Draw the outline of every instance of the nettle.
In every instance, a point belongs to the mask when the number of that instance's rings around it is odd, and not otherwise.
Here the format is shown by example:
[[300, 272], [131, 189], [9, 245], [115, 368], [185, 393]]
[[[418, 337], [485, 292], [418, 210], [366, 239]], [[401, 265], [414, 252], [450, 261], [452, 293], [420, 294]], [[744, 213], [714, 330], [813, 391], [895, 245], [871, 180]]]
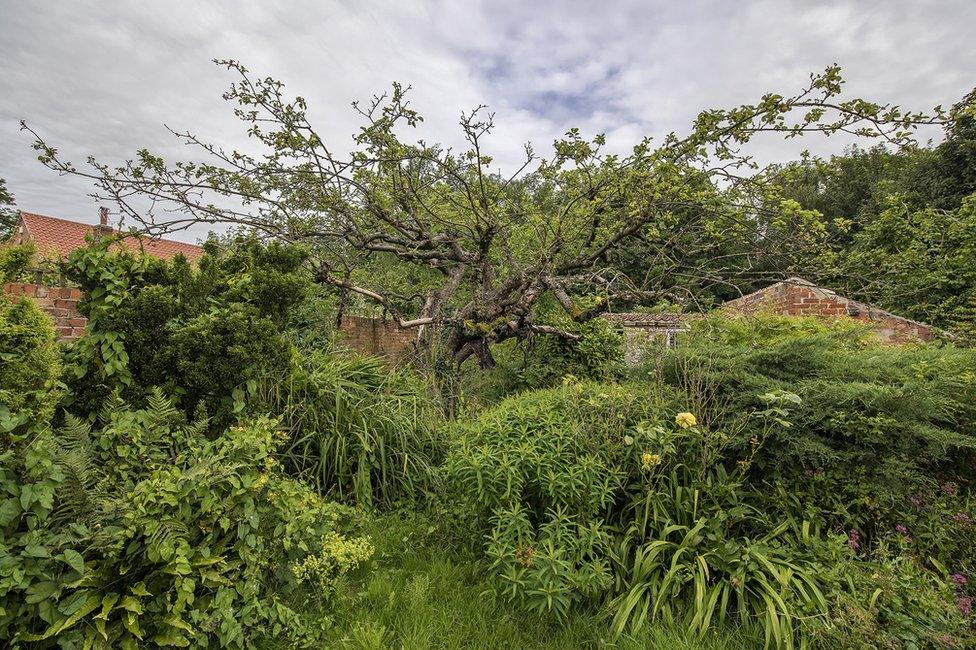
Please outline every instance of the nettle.
[[214, 644], [250, 648], [259, 636], [268, 635], [301, 645], [315, 642], [322, 622], [312, 625], [288, 604], [306, 593], [305, 584], [316, 587], [316, 599], [328, 601], [345, 575], [369, 556], [372, 550], [366, 538], [348, 534], [359, 524], [353, 510], [323, 500], [305, 485], [284, 477], [273, 454], [282, 441], [270, 421], [258, 420], [232, 427], [211, 441], [204, 436], [202, 424], [191, 424], [157, 392], [146, 409], [134, 411], [116, 403], [93, 426], [73, 418], [55, 432], [43, 428], [0, 455], [0, 635], [17, 645], [57, 643], [63, 647], [143, 647], [147, 644], [205, 647]]

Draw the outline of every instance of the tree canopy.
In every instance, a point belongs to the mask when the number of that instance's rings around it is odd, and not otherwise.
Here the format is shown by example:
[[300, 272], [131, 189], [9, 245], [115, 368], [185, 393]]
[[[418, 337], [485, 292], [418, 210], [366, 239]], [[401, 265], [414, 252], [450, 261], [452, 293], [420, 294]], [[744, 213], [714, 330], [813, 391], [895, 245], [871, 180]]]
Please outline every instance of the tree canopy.
[[527, 144], [522, 165], [505, 173], [494, 168], [488, 145], [494, 117], [483, 105], [460, 117], [463, 151], [403, 137], [405, 129], [419, 126], [423, 117], [409, 104], [408, 89], [394, 83], [391, 91], [354, 107], [363, 120], [352, 150], [343, 154], [324, 141], [308, 117], [303, 97], [288, 98], [281, 81], [257, 78], [237, 61], [218, 61], [240, 77], [224, 95], [262, 150], [260, 155], [222, 148], [191, 132], [173, 133], [203, 154], [204, 162], [169, 162], [145, 149], [120, 166], [89, 159], [87, 168], [77, 168], [38, 136], [35, 145], [42, 163], [57, 171], [91, 178], [98, 186], [97, 196], [117, 201], [122, 212], [152, 233], [170, 232], [197, 224], [232, 224], [271, 238], [308, 245], [316, 280], [338, 290], [343, 308], [360, 300], [381, 310], [403, 327], [415, 327], [423, 341], [436, 325], [449, 333], [448, 348], [457, 362], [474, 355], [490, 366], [489, 343], [540, 333], [575, 339], [573, 330], [540, 322], [536, 309], [542, 296], [552, 296], [571, 318], [580, 322], [612, 306], [670, 300], [687, 304], [701, 287], [735, 287], [738, 278], [783, 272], [795, 251], [804, 251], [829, 233], [818, 211], [803, 206], [764, 174], [743, 146], [765, 132], [786, 138], [844, 133], [898, 147], [910, 144], [915, 127], [947, 121], [941, 107], [928, 114], [843, 96], [840, 69], [832, 65], [793, 94], [766, 94], [753, 104], [701, 112], [686, 134], [671, 133], [656, 143], [645, 137], [626, 156], [607, 152], [604, 135], [589, 138], [571, 128], [544, 157]]

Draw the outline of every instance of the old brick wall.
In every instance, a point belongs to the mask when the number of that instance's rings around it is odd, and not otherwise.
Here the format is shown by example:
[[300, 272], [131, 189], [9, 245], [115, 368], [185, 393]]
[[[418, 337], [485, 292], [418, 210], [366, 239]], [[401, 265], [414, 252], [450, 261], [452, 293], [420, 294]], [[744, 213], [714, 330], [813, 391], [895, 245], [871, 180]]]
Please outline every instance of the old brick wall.
[[[409, 355], [417, 330], [404, 330], [392, 322], [377, 318], [356, 316], [344, 316], [340, 328], [345, 343], [351, 348], [364, 354], [399, 359]], [[85, 335], [86, 318], [77, 311], [77, 303], [83, 298], [80, 289], [39, 284], [9, 283], [2, 286], [3, 294], [16, 298], [25, 296], [35, 301], [42, 310], [52, 317], [59, 340], [70, 341]]]
[[746, 313], [765, 311], [784, 315], [835, 318], [847, 317], [871, 325], [880, 338], [889, 343], [896, 344], [933, 340], [933, 331], [929, 325], [895, 315], [867, 304], [849, 299], [800, 279], [791, 279], [723, 304], [723, 309]]
[[74, 340], [84, 335], [87, 319], [80, 314], [77, 309], [77, 303], [82, 299], [80, 288], [49, 286], [40, 284], [9, 283], [2, 286], [3, 294], [18, 298], [24, 295], [34, 300], [42, 310], [52, 317], [59, 340]]
[[339, 328], [343, 342], [351, 348], [363, 354], [380, 356], [395, 359], [400, 359], [408, 355], [413, 349], [412, 344], [418, 332], [414, 329], [403, 329], [398, 326], [394, 322], [377, 318], [348, 315], [344, 315]]

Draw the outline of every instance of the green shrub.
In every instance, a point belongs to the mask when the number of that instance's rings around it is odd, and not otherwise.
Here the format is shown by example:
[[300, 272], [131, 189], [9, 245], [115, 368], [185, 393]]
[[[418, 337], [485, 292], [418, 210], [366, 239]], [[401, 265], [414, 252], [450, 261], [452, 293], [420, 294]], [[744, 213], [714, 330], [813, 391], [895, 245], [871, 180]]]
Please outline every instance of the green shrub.
[[469, 392], [477, 392], [474, 398], [488, 404], [511, 393], [554, 386], [568, 376], [583, 380], [606, 381], [619, 376], [623, 370], [623, 338], [608, 321], [598, 317], [578, 324], [565, 317], [551, 324], [580, 335], [579, 340], [572, 342], [550, 335], [539, 335], [524, 341], [509, 340], [491, 348], [497, 365], [487, 376], [469, 377], [469, 383], [473, 381], [477, 384], [469, 388]]
[[664, 406], [635, 388], [569, 381], [562, 387], [526, 393], [507, 399], [468, 423], [461, 423], [445, 462], [444, 473], [454, 493], [473, 506], [486, 534], [489, 558], [498, 580], [498, 592], [526, 602], [530, 607], [565, 615], [573, 604], [597, 598], [611, 582], [608, 552], [609, 538], [603, 527], [626, 483], [628, 459], [632, 461], [635, 451], [624, 440], [648, 412]]
[[35, 246], [31, 243], [15, 245], [8, 244], [0, 245], [0, 284], [11, 282], [27, 282], [32, 280], [31, 268], [36, 251]]
[[290, 354], [290, 343], [284, 333], [291, 309], [305, 299], [311, 282], [303, 269], [306, 253], [301, 249], [272, 243], [265, 245], [252, 238], [241, 238], [222, 249], [212, 242], [205, 245], [206, 253], [195, 266], [179, 256], [170, 262], [111, 250], [110, 239], [71, 253], [67, 271], [86, 293], [78, 308], [89, 320], [89, 335], [75, 344], [68, 358], [76, 412], [93, 413], [114, 389], [130, 399], [141, 399], [150, 387], [163, 387], [189, 415], [201, 410], [213, 418], [217, 427], [228, 424], [243, 406], [244, 394], [259, 374], [270, 369], [285, 370]]
[[613, 619], [613, 635], [637, 634], [651, 620], [680, 626], [697, 636], [727, 624], [761, 627], [768, 646], [791, 647], [817, 640], [853, 639], [858, 620], [876, 630], [867, 642], [917, 639], [923, 645], [937, 639], [969, 639], [962, 617], [954, 608], [948, 577], [922, 567], [908, 554], [886, 555], [883, 546], [868, 556], [846, 532], [837, 535], [796, 515], [804, 509], [785, 509], [754, 476], [768, 444], [795, 429], [794, 416], [804, 406], [797, 395], [779, 388], [755, 396], [755, 404], [726, 428], [705, 425], [704, 406], [693, 391], [571, 382], [559, 388], [530, 392], [507, 399], [470, 422], [459, 424], [443, 470], [458, 501], [469, 503], [485, 534], [487, 563], [494, 577], [494, 592], [564, 619], [575, 605], [603, 603]]
[[263, 419], [232, 427], [211, 441], [204, 437], [202, 424], [188, 425], [167, 400], [157, 393], [147, 409], [134, 411], [113, 403], [94, 428], [72, 417], [55, 435], [48, 429], [0, 455], [0, 635], [17, 645], [56, 642], [63, 647], [142, 647], [154, 645], [250, 647], [256, 634], [276, 636], [298, 645], [314, 642], [319, 628], [285, 603], [301, 596], [304, 582], [316, 587], [315, 599], [324, 603], [335, 594], [342, 575], [354, 568], [371, 553], [368, 540], [347, 536], [353, 511], [323, 500], [303, 484], [284, 477], [273, 455], [281, 440], [271, 423]]
[[263, 408], [282, 416], [282, 426], [289, 432], [289, 441], [282, 451], [282, 458], [292, 472], [311, 483], [322, 493], [368, 505], [374, 503], [389, 504], [400, 498], [417, 495], [429, 487], [434, 468], [439, 461], [443, 445], [436, 434], [434, 402], [421, 378], [408, 369], [386, 369], [378, 359], [313, 350], [306, 355], [294, 354], [288, 372], [266, 375], [258, 386], [258, 402]]
[[850, 647], [914, 648], [972, 647], [974, 639], [971, 627], [955, 601], [954, 583], [938, 562], [919, 558], [900, 536], [893, 536], [879, 543], [870, 558], [860, 554], [845, 533], [823, 535], [805, 535], [800, 538], [798, 552], [815, 564], [831, 613], [828, 620], [806, 619], [801, 625], [805, 638], [819, 648]]
[[857, 529], [863, 534], [889, 530], [901, 522], [913, 495], [930, 490], [949, 479], [968, 487], [974, 477], [972, 469], [976, 453], [976, 353], [970, 350], [930, 346], [889, 347], [875, 344], [865, 332], [846, 325], [831, 326], [805, 319], [761, 317], [752, 319], [707, 319], [697, 324], [682, 346], [664, 359], [662, 373], [666, 382], [698, 393], [709, 420], [722, 429], [739, 431], [733, 444], [742, 451], [756, 432], [756, 425], [742, 415], [759, 403], [759, 396], [773, 390], [789, 390], [803, 399], [791, 412], [792, 427], [776, 431], [753, 462], [750, 479], [759, 483], [780, 479], [803, 494], [794, 513], [804, 518], [822, 517], [831, 525]]
[[25, 298], [15, 302], [0, 295], [0, 432], [5, 434], [24, 424], [26, 420], [39, 417], [37, 410], [47, 413], [53, 408], [56, 397], [51, 391], [60, 374], [60, 354], [51, 320], [31, 301]]

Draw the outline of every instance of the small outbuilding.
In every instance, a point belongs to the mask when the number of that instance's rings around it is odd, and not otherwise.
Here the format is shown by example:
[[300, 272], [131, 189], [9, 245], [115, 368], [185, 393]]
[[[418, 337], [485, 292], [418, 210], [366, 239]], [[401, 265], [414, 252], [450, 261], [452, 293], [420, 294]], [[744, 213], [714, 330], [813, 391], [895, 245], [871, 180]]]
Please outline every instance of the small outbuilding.
[[721, 308], [728, 312], [751, 313], [762, 311], [791, 316], [808, 316], [828, 318], [850, 318], [871, 325], [880, 338], [891, 344], [900, 344], [932, 341], [934, 330], [927, 324], [896, 315], [871, 305], [848, 298], [798, 277], [792, 277], [755, 292], [724, 303]]
[[609, 322], [623, 335], [625, 360], [630, 365], [638, 365], [650, 348], [673, 347], [677, 344], [678, 334], [689, 330], [688, 315], [679, 313], [660, 313], [656, 314], [628, 312], [626, 313], [606, 313], [601, 316]]

